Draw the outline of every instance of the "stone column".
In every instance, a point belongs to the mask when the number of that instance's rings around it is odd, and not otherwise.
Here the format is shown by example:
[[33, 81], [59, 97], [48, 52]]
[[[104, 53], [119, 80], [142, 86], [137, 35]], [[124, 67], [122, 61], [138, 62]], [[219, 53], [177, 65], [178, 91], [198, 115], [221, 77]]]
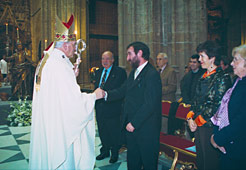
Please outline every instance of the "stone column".
[[[130, 70], [130, 66], [129, 65], [126, 61], [126, 48], [128, 44], [134, 41], [141, 41], [145, 43], [152, 49], [153, 41], [153, 35], [152, 37], [153, 31], [153, 2], [155, 1], [149, 0], [118, 0], [118, 27], [119, 41], [118, 39], [119, 45], [119, 65], [124, 67], [125, 66], [128, 72]], [[153, 57], [152, 55], [153, 51], [151, 49], [151, 57]]]
[[[207, 39], [207, 19], [206, 4], [205, 0], [196, 1], [198, 0], [183, 1], [175, 0], [167, 0], [167, 11], [166, 15], [170, 15], [167, 21], [167, 33], [168, 35], [166, 48], [168, 56], [170, 56], [170, 63], [175, 67], [178, 74], [178, 80], [181, 80], [184, 74], [184, 67], [188, 62], [190, 56], [196, 53], [196, 49], [197, 45]], [[178, 88], [179, 90], [179, 83]]]
[[32, 1], [30, 2], [31, 8], [31, 31], [32, 49], [32, 59], [34, 62], [38, 62], [38, 56], [39, 56], [38, 52], [39, 42], [41, 38], [41, 33], [40, 35], [41, 29], [42, 22], [41, 24], [40, 20], [41, 22], [41, 1], [35, 2], [37, 1]]
[[201, 1], [193, 0], [186, 1], [174, 0], [118, 0], [119, 43], [119, 62], [121, 66], [125, 66], [129, 72], [130, 68], [126, 61], [126, 47], [130, 42], [137, 41], [143, 41], [150, 47], [152, 63], [156, 64], [156, 57], [159, 52], [166, 52], [169, 57], [169, 64], [173, 66], [179, 74], [177, 75], [180, 80], [183, 76], [183, 71], [184, 67], [187, 63], [190, 56], [195, 53], [196, 46], [207, 39], [207, 23], [206, 0], [199, 0]]

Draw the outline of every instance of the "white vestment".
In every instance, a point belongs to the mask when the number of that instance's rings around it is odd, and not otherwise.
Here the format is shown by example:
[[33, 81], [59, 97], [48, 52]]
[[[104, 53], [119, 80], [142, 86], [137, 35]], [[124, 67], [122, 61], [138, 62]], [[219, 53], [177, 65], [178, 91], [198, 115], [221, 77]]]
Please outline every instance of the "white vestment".
[[32, 120], [30, 144], [29, 163], [29, 169], [38, 170], [52, 170], [56, 169], [63, 164], [67, 157], [68, 150], [73, 143], [74, 149], [74, 160], [76, 169], [87, 170], [91, 170], [94, 168], [95, 160], [94, 144], [95, 140], [95, 131], [94, 108], [96, 97], [95, 93], [91, 94], [81, 93], [79, 85], [77, 84], [72, 64], [62, 51], [54, 49], [51, 53], [46, 63], [43, 68], [41, 78], [40, 88], [37, 92], [34, 86], [34, 90], [32, 108]]

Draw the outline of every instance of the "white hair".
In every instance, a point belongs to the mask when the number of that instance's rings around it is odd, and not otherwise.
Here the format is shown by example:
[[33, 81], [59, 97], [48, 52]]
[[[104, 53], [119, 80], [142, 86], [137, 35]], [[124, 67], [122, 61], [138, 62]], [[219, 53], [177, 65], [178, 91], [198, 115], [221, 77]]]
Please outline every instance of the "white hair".
[[64, 43], [65, 43], [67, 42], [58, 41], [56, 42], [55, 43], [55, 47], [53, 48], [61, 48]]
[[160, 52], [162, 53], [157, 54], [163, 57], [164, 59], [168, 59], [168, 57], [166, 53]]

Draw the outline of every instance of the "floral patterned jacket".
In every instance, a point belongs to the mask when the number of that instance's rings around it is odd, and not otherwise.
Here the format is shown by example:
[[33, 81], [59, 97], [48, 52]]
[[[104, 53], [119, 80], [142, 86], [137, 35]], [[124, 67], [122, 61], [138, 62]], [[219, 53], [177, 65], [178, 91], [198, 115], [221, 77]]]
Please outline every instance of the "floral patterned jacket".
[[225, 73], [224, 72], [219, 66], [216, 70], [216, 73], [213, 74], [205, 78], [201, 77], [199, 81], [198, 82], [196, 89], [195, 97], [192, 104], [191, 109], [195, 114], [193, 118], [196, 119], [200, 114], [202, 117], [206, 122], [203, 126], [208, 127], [212, 127], [213, 125], [210, 119], [216, 112], [218, 109], [221, 103], [222, 98], [224, 94], [231, 86], [231, 80], [229, 74]]

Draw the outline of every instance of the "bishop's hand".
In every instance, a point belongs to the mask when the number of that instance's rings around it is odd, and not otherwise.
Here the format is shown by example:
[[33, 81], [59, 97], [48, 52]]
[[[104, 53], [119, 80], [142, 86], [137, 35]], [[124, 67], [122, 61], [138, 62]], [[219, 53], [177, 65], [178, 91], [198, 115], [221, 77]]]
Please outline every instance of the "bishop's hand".
[[93, 92], [96, 94], [96, 98], [97, 100], [103, 98], [104, 98], [105, 94], [105, 91], [100, 88], [98, 88]]

